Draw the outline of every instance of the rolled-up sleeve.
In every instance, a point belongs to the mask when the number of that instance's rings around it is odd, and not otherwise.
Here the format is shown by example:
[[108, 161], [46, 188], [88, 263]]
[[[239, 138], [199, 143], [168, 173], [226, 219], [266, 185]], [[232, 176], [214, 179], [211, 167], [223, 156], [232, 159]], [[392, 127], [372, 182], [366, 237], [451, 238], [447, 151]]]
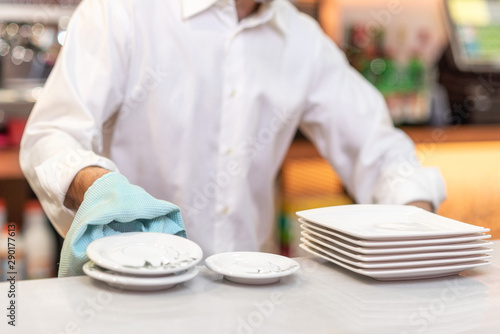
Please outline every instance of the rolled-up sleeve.
[[344, 55], [325, 35], [318, 39], [314, 72], [305, 112], [301, 120], [300, 129], [315, 145], [322, 156], [328, 160], [342, 179], [348, 192], [357, 203], [404, 204], [419, 200], [431, 202], [435, 210], [445, 198], [445, 186], [438, 169], [422, 167], [417, 160], [414, 143], [400, 130], [394, 127], [382, 95], [355, 70], [348, 63]]
[[68, 232], [75, 213], [63, 206], [64, 199], [70, 184], [78, 171], [87, 166], [98, 166], [114, 171], [118, 169], [110, 159], [103, 156], [103, 124], [118, 110], [123, 99], [128, 51], [128, 22], [125, 8], [121, 5], [112, 5], [116, 1], [98, 0], [86, 0], [78, 7], [71, 20], [65, 43], [45, 87], [30, 116], [21, 144], [20, 161], [21, 167], [29, 183], [41, 202], [50, 220], [58, 232], [63, 236]]

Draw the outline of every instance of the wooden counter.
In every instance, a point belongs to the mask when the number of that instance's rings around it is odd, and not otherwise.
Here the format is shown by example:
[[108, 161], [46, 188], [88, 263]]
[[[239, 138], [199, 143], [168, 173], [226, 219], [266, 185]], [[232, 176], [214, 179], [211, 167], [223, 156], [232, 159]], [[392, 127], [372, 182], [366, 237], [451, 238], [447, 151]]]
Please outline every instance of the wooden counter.
[[499, 123], [494, 125], [459, 125], [439, 128], [427, 127], [402, 127], [401, 129], [407, 133], [413, 141], [417, 143], [438, 142], [466, 142], [489, 141], [500, 141], [500, 127]]
[[23, 179], [23, 175], [19, 163], [19, 152], [17, 148], [15, 149], [0, 149], [0, 179], [2, 180]]
[[[500, 124], [494, 125], [464, 125], [444, 127], [441, 128], [416, 126], [412, 127], [400, 127], [415, 143], [432, 143], [467, 142], [492, 141], [500, 141]], [[304, 157], [320, 157], [319, 153], [308, 140], [295, 140], [285, 159]]]

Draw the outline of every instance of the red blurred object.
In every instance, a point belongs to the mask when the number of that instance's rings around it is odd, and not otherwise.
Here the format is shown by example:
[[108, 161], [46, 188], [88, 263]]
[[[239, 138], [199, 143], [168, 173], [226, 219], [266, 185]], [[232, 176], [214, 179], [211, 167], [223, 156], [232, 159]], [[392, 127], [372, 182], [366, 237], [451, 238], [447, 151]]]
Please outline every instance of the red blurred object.
[[25, 212], [31, 212], [29, 213], [38, 212], [43, 212], [42, 206], [41, 205], [39, 201], [35, 199], [30, 199], [25, 202], [24, 207]]
[[7, 135], [5, 134], [0, 133], [0, 149], [3, 148], [5, 148], [9, 146], [9, 139]]
[[19, 146], [21, 142], [22, 137], [27, 121], [27, 119], [21, 118], [12, 118], [14, 119], [10, 119], [7, 123], [7, 128], [8, 142], [10, 146]]

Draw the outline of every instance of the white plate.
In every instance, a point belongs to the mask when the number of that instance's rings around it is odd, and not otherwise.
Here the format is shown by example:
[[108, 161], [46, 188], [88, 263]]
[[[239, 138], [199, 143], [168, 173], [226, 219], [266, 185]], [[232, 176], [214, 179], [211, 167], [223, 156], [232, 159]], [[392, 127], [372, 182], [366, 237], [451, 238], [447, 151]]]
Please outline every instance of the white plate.
[[371, 248], [367, 248], [358, 246], [338, 238], [330, 236], [305, 228], [302, 233], [305, 233], [319, 237], [331, 243], [348, 249], [354, 252], [364, 254], [370, 254], [374, 255], [379, 254], [395, 254], [418, 253], [430, 252], [447, 251], [459, 250], [483, 247], [489, 247], [493, 245], [493, 243], [480, 240], [469, 242], [453, 244], [437, 245], [426, 246], [408, 247]]
[[175, 274], [164, 276], [153, 276], [145, 277], [129, 276], [116, 273], [106, 269], [100, 268], [90, 261], [83, 266], [83, 271], [89, 276], [97, 280], [102, 281], [109, 285], [119, 289], [141, 291], [154, 291], [168, 289], [178, 284], [189, 280], [195, 277], [199, 272], [196, 267], [192, 267], [189, 269]]
[[377, 269], [363, 269], [354, 267], [346, 263], [344, 263], [333, 258], [321, 251], [313, 249], [304, 244], [300, 244], [300, 247], [311, 254], [317, 256], [351, 271], [363, 275], [371, 277], [378, 280], [406, 280], [430, 278], [439, 277], [457, 274], [462, 271], [489, 264], [491, 263], [487, 261], [478, 261], [464, 264], [443, 266], [439, 266], [424, 268], [394, 269], [387, 270]]
[[464, 257], [439, 259], [404, 261], [391, 261], [369, 262], [357, 261], [350, 258], [321, 245], [321, 244], [307, 238], [300, 238], [301, 242], [314, 249], [319, 250], [335, 259], [346, 263], [358, 268], [373, 269], [407, 268], [422, 267], [426, 267], [464, 263], [482, 260], [486, 260], [493, 257], [490, 255], [475, 255]]
[[413, 206], [397, 205], [343, 205], [296, 212], [300, 218], [360, 239], [380, 240], [416, 239], [427, 238], [448, 237], [488, 232], [488, 229], [468, 224], [434, 214], [422, 209]]
[[465, 250], [448, 251], [417, 253], [395, 254], [368, 255], [360, 253], [353, 252], [346, 248], [334, 244], [320, 237], [311, 235], [306, 232], [305, 234], [306, 238], [336, 252], [358, 261], [369, 262], [392, 261], [424, 260], [428, 259], [447, 258], [454, 258], [475, 255], [480, 255], [493, 252], [493, 249], [489, 248], [477, 248]]
[[287, 276], [292, 274], [298, 270], [300, 266], [296, 261], [286, 257], [274, 254], [255, 252], [230, 252], [213, 255], [207, 258], [205, 263], [208, 268], [223, 275], [226, 279], [237, 283], [258, 285], [256, 284], [270, 284], [279, 281], [281, 277]]
[[181, 237], [169, 234], [148, 232], [134, 232], [130, 233], [122, 233], [107, 237], [95, 240], [87, 247], [87, 255], [97, 266], [117, 272], [140, 276], [147, 275], [165, 275], [184, 270], [194, 266], [202, 259], [203, 254], [201, 249], [196, 243]]
[[301, 228], [315, 231], [339, 238], [354, 244], [364, 247], [368, 247], [372, 248], [383, 247], [412, 246], [459, 243], [491, 238], [491, 235], [480, 233], [473, 234], [466, 236], [439, 238], [433, 238], [415, 239], [391, 241], [384, 240], [376, 241], [357, 239], [350, 236], [330, 229], [305, 220], [299, 217], [299, 222], [301, 222]]

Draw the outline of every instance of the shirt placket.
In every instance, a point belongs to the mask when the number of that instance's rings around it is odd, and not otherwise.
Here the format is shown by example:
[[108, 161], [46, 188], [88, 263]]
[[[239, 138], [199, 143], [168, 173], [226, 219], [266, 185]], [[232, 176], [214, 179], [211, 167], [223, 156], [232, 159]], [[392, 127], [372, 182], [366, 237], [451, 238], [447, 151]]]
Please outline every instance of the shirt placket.
[[[241, 108], [241, 95], [244, 88], [243, 85], [243, 57], [241, 48], [235, 43], [241, 30], [234, 20], [231, 26], [231, 16], [236, 14], [234, 7], [227, 6], [221, 9], [221, 19], [228, 23], [229, 29], [229, 33], [225, 44], [223, 68], [222, 103], [220, 121], [219, 143], [216, 175], [212, 176], [217, 185], [217, 190], [215, 200], [215, 216], [214, 250], [219, 251], [234, 248], [234, 245], [230, 244], [234, 242], [234, 226], [231, 224], [230, 217], [234, 209], [232, 202], [234, 199], [233, 190], [236, 176], [230, 174], [227, 169], [228, 163], [235, 159], [237, 135], [235, 131], [238, 120], [238, 114]], [[232, 8], [233, 14], [227, 9]], [[226, 14], [229, 17], [223, 18]]]
[[[220, 124], [219, 145], [216, 180], [218, 185], [215, 200], [215, 218], [214, 249], [222, 251], [226, 249], [235, 249], [235, 228], [237, 228], [231, 220], [231, 216], [235, 208], [233, 203], [238, 191], [244, 191], [238, 187], [240, 175], [233, 175], [228, 169], [229, 163], [236, 163], [243, 171], [242, 160], [238, 159], [237, 150], [238, 146], [244, 142], [245, 131], [242, 131], [246, 117], [244, 109], [245, 75], [244, 30], [262, 24], [262, 18], [250, 17], [239, 24], [235, 22], [231, 25], [225, 45], [223, 66], [222, 105]], [[229, 6], [222, 8], [221, 14], [229, 16], [224, 20], [230, 25], [234, 13], [227, 10]], [[232, 10], [236, 11], [233, 5]]]

